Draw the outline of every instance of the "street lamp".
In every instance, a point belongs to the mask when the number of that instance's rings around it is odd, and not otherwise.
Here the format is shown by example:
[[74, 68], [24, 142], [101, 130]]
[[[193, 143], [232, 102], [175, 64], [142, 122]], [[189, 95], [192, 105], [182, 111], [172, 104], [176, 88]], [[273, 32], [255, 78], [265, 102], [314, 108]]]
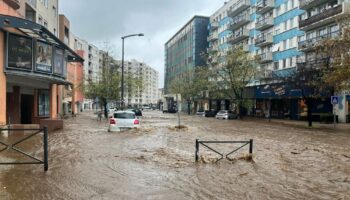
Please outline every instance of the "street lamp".
[[138, 36], [140, 37], [145, 35], [142, 33], [138, 33], [140, 34], [134, 34], [128, 35], [121, 37], [122, 41], [122, 70], [121, 87], [121, 109], [124, 110], [124, 39], [131, 37]]

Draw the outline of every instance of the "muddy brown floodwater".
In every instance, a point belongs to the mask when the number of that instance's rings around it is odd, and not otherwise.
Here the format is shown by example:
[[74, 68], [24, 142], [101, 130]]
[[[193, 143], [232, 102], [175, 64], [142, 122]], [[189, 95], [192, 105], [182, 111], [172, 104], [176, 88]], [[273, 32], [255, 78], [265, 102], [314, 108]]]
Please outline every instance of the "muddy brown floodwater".
[[[190, 116], [183, 116], [182, 122], [189, 128], [181, 132], [172, 128], [176, 123], [176, 115], [162, 113], [154, 111], [145, 111], [140, 129], [119, 133], [107, 133], [107, 122], [98, 122], [92, 113], [84, 113], [74, 119], [65, 120], [65, 130], [49, 134], [49, 171], [45, 173], [42, 166], [35, 165], [25, 166], [0, 166], [0, 200], [12, 199], [16, 200], [27, 199], [43, 200], [54, 199], [74, 200], [87, 199], [228, 199], [350, 199], [350, 132], [314, 129], [269, 123], [260, 120], [248, 121], [232, 120], [228, 121]], [[215, 157], [213, 153], [201, 147], [200, 151], [202, 162], [194, 163], [195, 139], [208, 140], [243, 140], [254, 139], [254, 151], [253, 162], [240, 159], [249, 150], [245, 148], [233, 156], [237, 159], [223, 160], [217, 163], [212, 162]], [[31, 150], [37, 157], [42, 155], [39, 138], [34, 138], [22, 147]], [[235, 146], [230, 144], [221, 145], [214, 144], [210, 146], [226, 153], [230, 152]], [[5, 156], [1, 155], [0, 159], [16, 159], [15, 155], [9, 154]]]

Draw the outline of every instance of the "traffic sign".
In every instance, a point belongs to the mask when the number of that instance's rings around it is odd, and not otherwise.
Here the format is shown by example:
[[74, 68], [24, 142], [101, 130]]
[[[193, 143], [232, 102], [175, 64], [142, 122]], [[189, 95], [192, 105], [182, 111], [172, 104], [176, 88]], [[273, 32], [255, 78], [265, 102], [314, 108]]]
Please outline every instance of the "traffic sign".
[[339, 104], [339, 97], [337, 96], [331, 96], [331, 104], [335, 105], [338, 104]]

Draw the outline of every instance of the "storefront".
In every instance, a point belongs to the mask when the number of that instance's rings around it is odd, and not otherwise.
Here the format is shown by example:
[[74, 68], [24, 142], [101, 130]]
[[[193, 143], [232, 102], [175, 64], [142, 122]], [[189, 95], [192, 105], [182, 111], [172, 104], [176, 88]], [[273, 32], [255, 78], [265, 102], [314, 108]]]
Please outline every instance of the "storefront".
[[83, 59], [46, 29], [42, 26], [33, 22], [18, 18], [4, 15], [0, 15], [0, 115], [0, 125], [9, 124], [43, 124], [54, 127], [63, 123], [57, 117], [62, 108], [61, 98], [58, 86], [71, 84], [66, 80], [67, 66], [67, 62], [82, 62]]
[[[302, 98], [302, 90], [295, 88], [282, 84], [273, 84], [269, 85], [264, 85], [256, 87], [256, 117], [269, 117], [270, 114], [272, 118], [286, 119], [301, 120], [306, 120], [307, 114], [307, 106], [305, 102]], [[314, 121], [319, 121], [321, 115], [327, 114], [331, 114], [333, 109], [329, 99], [331, 97], [326, 97], [314, 98], [311, 109], [313, 114]], [[311, 95], [310, 91], [305, 90], [304, 92], [307, 97]]]

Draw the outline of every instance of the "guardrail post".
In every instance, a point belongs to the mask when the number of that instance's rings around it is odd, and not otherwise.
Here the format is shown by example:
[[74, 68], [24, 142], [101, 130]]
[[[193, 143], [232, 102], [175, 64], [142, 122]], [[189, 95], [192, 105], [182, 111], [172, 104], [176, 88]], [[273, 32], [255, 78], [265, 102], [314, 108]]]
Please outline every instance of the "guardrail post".
[[44, 130], [43, 128], [44, 134], [43, 140], [44, 144], [44, 170], [47, 171], [48, 169], [48, 130], [47, 126], [44, 126]]
[[196, 145], [195, 143], [196, 147], [195, 158], [195, 160], [197, 163], [199, 159], [198, 152], [199, 154], [199, 141], [200, 140], [196, 139]]
[[253, 152], [253, 139], [250, 139], [249, 144], [250, 142], [249, 149], [249, 153], [252, 154]]

